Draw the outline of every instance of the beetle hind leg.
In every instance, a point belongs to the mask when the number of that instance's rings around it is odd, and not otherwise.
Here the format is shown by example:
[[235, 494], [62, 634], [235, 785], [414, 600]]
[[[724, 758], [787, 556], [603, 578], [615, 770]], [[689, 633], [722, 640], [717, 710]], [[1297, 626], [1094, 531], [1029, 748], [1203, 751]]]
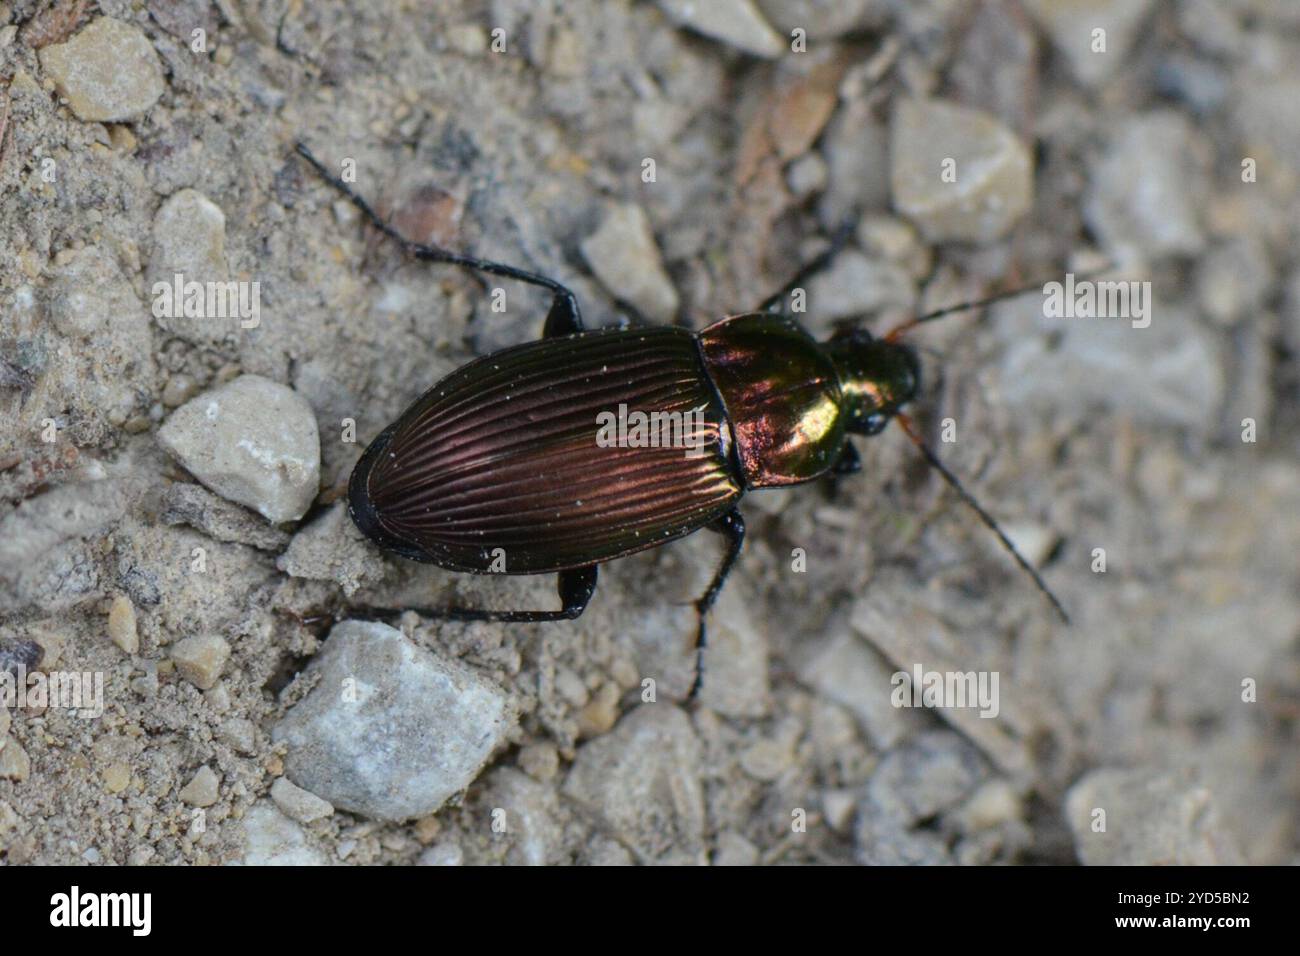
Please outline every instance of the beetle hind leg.
[[703, 655], [707, 645], [707, 617], [741, 553], [745, 534], [745, 523], [739, 509], [734, 509], [720, 517], [710, 528], [727, 536], [726, 552], [708, 588], [696, 602], [698, 622], [695, 646], [696, 656], [695, 677], [687, 698], [690, 702], [695, 700], [702, 685], [703, 675]]
[[518, 611], [462, 608], [456, 607], [434, 608], [413, 607], [398, 609], [376, 609], [372, 608], [354, 609], [352, 616], [396, 617], [409, 610], [426, 617], [467, 622], [476, 621], [507, 623], [535, 623], [577, 619], [585, 610], [596, 589], [597, 581], [597, 566], [593, 565], [559, 572], [557, 586], [562, 606], [558, 611]]
[[417, 243], [404, 236], [376, 212], [366, 199], [319, 161], [303, 143], [297, 143], [296, 150], [313, 168], [322, 179], [354, 205], [375, 228], [401, 245], [407, 253], [420, 260], [456, 265], [479, 272], [508, 278], [546, 289], [553, 294], [553, 302], [544, 327], [544, 337], [562, 336], [582, 331], [583, 325], [579, 307], [574, 293], [560, 282], [543, 275], [505, 264], [458, 253], [432, 245]]

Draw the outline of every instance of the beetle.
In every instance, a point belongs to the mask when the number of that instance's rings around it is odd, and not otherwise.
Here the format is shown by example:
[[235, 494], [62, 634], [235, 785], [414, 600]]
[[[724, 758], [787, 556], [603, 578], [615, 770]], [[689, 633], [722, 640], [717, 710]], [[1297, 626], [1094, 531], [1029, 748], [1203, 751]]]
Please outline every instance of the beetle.
[[[575, 294], [548, 276], [408, 240], [374, 211], [368, 202], [298, 143], [297, 152], [378, 229], [418, 260], [446, 263], [539, 286], [553, 295], [540, 340], [483, 355], [438, 381], [369, 444], [350, 475], [347, 496], [351, 519], [370, 540], [388, 552], [463, 573], [557, 574], [560, 610], [415, 609], [424, 615], [459, 620], [538, 622], [579, 618], [595, 592], [598, 565], [711, 528], [726, 538], [725, 553], [704, 593], [696, 601], [696, 691], [700, 685], [707, 617], [741, 552], [746, 528], [737, 504], [751, 490], [802, 484], [862, 467], [851, 437], [876, 435], [895, 419], [931, 464], [996, 535], [1065, 620], [1059, 601], [990, 516], [928, 447], [902, 408], [916, 397], [922, 376], [916, 350], [899, 338], [917, 325], [1027, 291], [1020, 289], [920, 316], [877, 338], [863, 328], [846, 329], [819, 343], [791, 317], [770, 310], [835, 251], [817, 258], [753, 312], [726, 317], [697, 332], [674, 326], [586, 330]], [[662, 415], [691, 416], [676, 445], [601, 442], [601, 420], [615, 407]]]

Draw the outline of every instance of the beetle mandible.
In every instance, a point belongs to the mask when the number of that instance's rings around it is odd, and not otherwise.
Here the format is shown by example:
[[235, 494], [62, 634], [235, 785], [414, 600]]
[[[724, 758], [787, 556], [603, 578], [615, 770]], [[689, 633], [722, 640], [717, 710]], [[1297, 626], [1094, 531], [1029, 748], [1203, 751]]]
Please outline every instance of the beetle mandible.
[[[368, 202], [298, 143], [297, 152], [376, 227], [418, 260], [447, 263], [541, 287], [553, 295], [540, 340], [481, 356], [437, 382], [370, 443], [350, 475], [348, 509], [358, 528], [380, 548], [408, 558], [470, 573], [557, 574], [560, 610], [413, 609], [424, 615], [466, 621], [535, 622], [575, 619], [582, 614], [596, 589], [598, 565], [710, 528], [726, 536], [726, 551], [705, 593], [697, 599], [696, 674], [692, 697], [700, 686], [707, 617], [741, 551], [746, 528], [737, 504], [749, 490], [799, 484], [861, 468], [851, 435], [872, 436], [896, 419], [924, 456], [1000, 540], [1065, 620], [1061, 604], [990, 516], [928, 447], [902, 408], [917, 395], [921, 370], [915, 350], [898, 339], [916, 325], [1025, 292], [1019, 289], [919, 316], [879, 338], [861, 328], [846, 329], [819, 343], [792, 318], [769, 310], [831, 255], [820, 256], [753, 312], [725, 317], [697, 333], [677, 326], [586, 330], [575, 294], [556, 280], [518, 268], [410, 241], [376, 213]], [[601, 420], [615, 408], [682, 416], [691, 423], [681, 441], [669, 446], [600, 442]], [[504, 553], [504, 570], [493, 564]]]

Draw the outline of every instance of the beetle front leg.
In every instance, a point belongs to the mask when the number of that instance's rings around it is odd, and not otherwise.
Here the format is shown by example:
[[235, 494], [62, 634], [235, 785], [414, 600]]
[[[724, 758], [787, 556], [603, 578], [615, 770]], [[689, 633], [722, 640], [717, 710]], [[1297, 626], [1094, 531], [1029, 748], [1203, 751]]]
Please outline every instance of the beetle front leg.
[[687, 699], [693, 702], [702, 686], [703, 668], [703, 654], [707, 644], [707, 616], [740, 555], [745, 535], [745, 523], [739, 509], [733, 509], [709, 527], [727, 537], [726, 551], [709, 587], [696, 603], [698, 625], [695, 645], [696, 653], [696, 665], [695, 678]]
[[597, 565], [558, 572], [557, 590], [563, 607], [557, 611], [505, 611], [451, 607], [445, 608], [412, 607], [400, 609], [380, 609], [370, 608], [354, 609], [351, 616], [397, 617], [409, 610], [426, 617], [467, 622], [474, 621], [509, 623], [534, 623], [576, 619], [582, 615], [595, 591], [597, 583]]

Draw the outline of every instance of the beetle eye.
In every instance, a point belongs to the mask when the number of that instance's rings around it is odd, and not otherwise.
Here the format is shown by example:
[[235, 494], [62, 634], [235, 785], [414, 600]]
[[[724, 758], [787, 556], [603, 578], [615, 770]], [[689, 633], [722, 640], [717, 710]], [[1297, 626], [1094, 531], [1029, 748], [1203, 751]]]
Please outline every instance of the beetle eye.
[[866, 417], [862, 425], [862, 430], [863, 434], [870, 436], [879, 434], [888, 424], [888, 415], [882, 412], [874, 412]]

